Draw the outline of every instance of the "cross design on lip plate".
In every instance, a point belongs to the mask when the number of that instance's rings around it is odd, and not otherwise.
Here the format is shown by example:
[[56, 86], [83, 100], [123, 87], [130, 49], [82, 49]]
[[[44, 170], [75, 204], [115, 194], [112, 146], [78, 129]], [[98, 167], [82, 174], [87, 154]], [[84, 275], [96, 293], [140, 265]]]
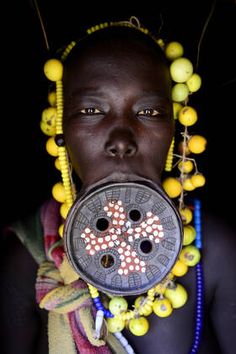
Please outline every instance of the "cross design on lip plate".
[[164, 236], [163, 226], [160, 223], [158, 216], [153, 214], [151, 211], [146, 212], [144, 220], [139, 223], [136, 222], [132, 228], [132, 223], [129, 219], [121, 200], [110, 201], [103, 208], [110, 222], [107, 222], [107, 228], [95, 235], [90, 227], [85, 227], [81, 235], [81, 237], [84, 241], [86, 245], [85, 249], [87, 253], [92, 256], [96, 254], [97, 252], [106, 250], [108, 251], [115, 248], [119, 254], [119, 258], [121, 262], [120, 266], [118, 270], [118, 274], [123, 275], [127, 275], [132, 272], [137, 271], [144, 273], [146, 272], [146, 265], [145, 261], [141, 259], [134, 248], [134, 241], [140, 239], [148, 240], [157, 244]]

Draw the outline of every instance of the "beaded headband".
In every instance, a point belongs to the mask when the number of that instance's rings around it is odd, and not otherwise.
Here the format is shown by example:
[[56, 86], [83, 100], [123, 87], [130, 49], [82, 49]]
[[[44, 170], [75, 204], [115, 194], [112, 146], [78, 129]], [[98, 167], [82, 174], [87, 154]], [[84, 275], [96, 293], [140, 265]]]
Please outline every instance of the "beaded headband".
[[[186, 290], [179, 284], [174, 284], [174, 278], [182, 276], [187, 272], [189, 266], [195, 266], [199, 261], [201, 244], [192, 245], [197, 235], [196, 228], [191, 225], [193, 218], [192, 206], [185, 205], [185, 196], [193, 190], [205, 184], [205, 177], [199, 171], [194, 156], [203, 152], [206, 147], [206, 140], [202, 135], [191, 134], [190, 129], [197, 121], [198, 117], [196, 109], [189, 105], [189, 97], [201, 87], [201, 77], [194, 70], [191, 61], [184, 56], [183, 46], [178, 42], [164, 43], [163, 39], [157, 39], [145, 28], [139, 22], [136, 18], [132, 17], [130, 21], [108, 22], [92, 27], [86, 31], [88, 35], [108, 27], [123, 26], [134, 28], [149, 36], [161, 47], [170, 63], [170, 73], [173, 83], [172, 91], [173, 109], [174, 117], [181, 130], [179, 149], [178, 153], [174, 153], [175, 143], [175, 137], [171, 143], [166, 161], [165, 171], [169, 173], [176, 169], [176, 177], [169, 176], [164, 179], [162, 185], [165, 192], [177, 204], [184, 226], [183, 246], [178, 259], [171, 271], [162, 282], [157, 284], [147, 292], [147, 297], [140, 296], [136, 300], [133, 311], [128, 310], [126, 299], [113, 297], [109, 304], [109, 310], [102, 305], [96, 288], [88, 284], [89, 289], [97, 310], [102, 312], [108, 319], [108, 329], [113, 333], [123, 329], [127, 320], [129, 321], [129, 327], [133, 334], [142, 335], [147, 332], [148, 327], [143, 316], [148, 316], [153, 310], [158, 316], [163, 317], [169, 316], [174, 308], [182, 307], [187, 300]], [[55, 83], [56, 90], [49, 92], [48, 99], [50, 106], [43, 110], [40, 126], [42, 131], [49, 137], [46, 143], [46, 151], [55, 158], [55, 166], [61, 173], [62, 181], [55, 184], [52, 189], [52, 195], [61, 205], [60, 212], [64, 221], [76, 198], [76, 191], [71, 176], [72, 172], [63, 137], [63, 84], [62, 80], [63, 74], [63, 63], [78, 42], [73, 41], [66, 48], [61, 56], [61, 60], [51, 59], [45, 63], [44, 72], [46, 76], [50, 81]], [[144, 319], [143, 327], [138, 334], [133, 331], [131, 321], [136, 319]], [[63, 237], [63, 223], [59, 229], [59, 234]], [[173, 292], [182, 294], [178, 301]]]

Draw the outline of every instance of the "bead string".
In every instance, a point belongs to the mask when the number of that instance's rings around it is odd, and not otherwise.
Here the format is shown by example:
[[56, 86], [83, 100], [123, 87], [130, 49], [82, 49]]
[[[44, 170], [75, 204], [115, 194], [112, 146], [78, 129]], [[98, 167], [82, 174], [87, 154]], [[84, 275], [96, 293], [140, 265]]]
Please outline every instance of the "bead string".
[[[196, 266], [196, 285], [197, 289], [196, 294], [197, 301], [196, 299], [195, 329], [193, 342], [191, 347], [190, 354], [194, 354], [198, 352], [200, 344], [203, 326], [204, 306], [204, 284], [203, 269], [202, 264], [200, 261]], [[202, 248], [201, 221], [201, 203], [198, 199], [194, 199], [194, 225], [197, 233], [195, 241], [195, 245], [200, 249]]]
[[121, 344], [128, 354], [135, 354], [134, 350], [133, 349], [121, 332], [115, 332], [114, 334], [116, 338], [120, 341]]

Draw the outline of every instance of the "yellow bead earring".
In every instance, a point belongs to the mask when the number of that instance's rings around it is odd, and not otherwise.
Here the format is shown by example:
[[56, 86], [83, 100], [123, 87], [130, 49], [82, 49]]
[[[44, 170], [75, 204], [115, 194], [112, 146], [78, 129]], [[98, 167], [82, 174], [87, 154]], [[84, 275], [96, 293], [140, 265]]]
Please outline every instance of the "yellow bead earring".
[[[76, 195], [75, 190], [71, 176], [68, 157], [63, 136], [63, 85], [62, 81], [63, 73], [63, 65], [61, 61], [57, 59], [49, 59], [44, 66], [44, 71], [45, 75], [48, 79], [56, 84], [56, 92], [50, 93], [48, 100], [54, 107], [47, 108], [43, 111], [41, 123], [41, 128], [44, 133], [51, 136], [46, 143], [46, 148], [49, 154], [58, 158], [55, 162], [56, 168], [60, 170], [62, 179], [62, 182], [57, 182], [52, 189], [52, 194], [55, 200], [56, 200], [62, 204], [60, 210], [61, 216], [65, 219], [75, 199]], [[65, 50], [62, 56], [62, 60], [64, 60], [76, 43], [72, 42]], [[63, 223], [58, 230], [61, 238], [63, 234]], [[44, 118], [51, 116], [51, 120]], [[51, 125], [51, 130], [47, 127]]]

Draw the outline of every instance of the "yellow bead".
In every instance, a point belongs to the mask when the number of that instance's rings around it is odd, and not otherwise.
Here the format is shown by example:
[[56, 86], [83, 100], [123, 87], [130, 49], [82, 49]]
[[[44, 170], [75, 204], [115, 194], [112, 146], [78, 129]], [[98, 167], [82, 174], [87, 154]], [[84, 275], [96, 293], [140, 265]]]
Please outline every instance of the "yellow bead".
[[166, 290], [164, 294], [165, 297], [170, 300], [171, 303], [173, 308], [179, 308], [183, 306], [186, 302], [188, 298], [187, 292], [186, 291], [184, 287], [180, 284], [176, 284], [174, 287], [168, 288]]
[[88, 284], [88, 287], [92, 298], [95, 298], [99, 296], [98, 290], [94, 287], [92, 285]]
[[179, 260], [177, 260], [177, 261], [171, 271], [172, 271], [172, 272], [175, 276], [179, 276], [179, 277], [184, 275], [186, 274], [188, 270], [188, 266], [184, 263]]
[[191, 152], [197, 154], [202, 153], [206, 148], [207, 141], [204, 136], [198, 135], [192, 135], [188, 141], [188, 147]]
[[202, 81], [200, 76], [198, 74], [194, 73], [186, 82], [186, 83], [188, 87], [190, 92], [195, 92], [199, 90], [201, 86]]
[[190, 208], [186, 207], [185, 207], [181, 209], [180, 208], [180, 212], [183, 223], [185, 225], [189, 224], [192, 220], [193, 216], [193, 214]]
[[158, 284], [157, 286], [156, 284], [155, 291], [159, 294], [163, 294], [165, 291], [165, 286], [162, 284]]
[[47, 61], [44, 66], [44, 72], [46, 77], [50, 80], [55, 82], [59, 80], [62, 80], [63, 74], [63, 64], [57, 59], [51, 59]]
[[52, 194], [55, 200], [56, 200], [61, 203], [64, 203], [66, 199], [66, 196], [64, 187], [62, 183], [60, 182], [59, 182], [55, 184], [52, 189]]
[[192, 171], [193, 170], [193, 166], [194, 166], [192, 161], [188, 160], [184, 161], [180, 161], [178, 164], [178, 168], [181, 172], [183, 170], [184, 173], [188, 173]]
[[144, 317], [140, 317], [136, 318], [132, 318], [129, 322], [129, 329], [134, 335], [139, 336], [145, 335], [147, 333], [149, 329], [149, 324], [148, 320]]
[[196, 110], [192, 107], [188, 106], [184, 106], [180, 111], [178, 116], [179, 122], [183, 125], [187, 126], [191, 126], [195, 124], [198, 118]]
[[174, 119], [178, 119], [178, 115], [180, 111], [183, 107], [183, 105], [181, 103], [177, 102], [173, 102], [173, 113]]
[[172, 280], [174, 277], [174, 275], [170, 272], [167, 276], [166, 278], [170, 280]]
[[178, 83], [183, 83], [187, 81], [191, 76], [193, 73], [193, 66], [190, 60], [186, 58], [182, 57], [180, 58], [178, 58], [173, 61], [170, 66], [170, 73], [173, 81], [177, 82]]
[[119, 315], [124, 321], [128, 321], [132, 318], [134, 317], [134, 312], [129, 310], [126, 312], [124, 312]]
[[172, 100], [176, 102], [182, 102], [186, 100], [189, 94], [189, 90], [186, 84], [182, 83], [177, 83], [179, 84], [175, 84], [172, 88], [171, 97], [172, 95]]
[[108, 331], [112, 333], [119, 332], [120, 332], [124, 329], [125, 325], [125, 321], [119, 316], [115, 316], [112, 318], [108, 318], [107, 321]]
[[179, 196], [181, 194], [182, 188], [181, 184], [178, 179], [177, 179], [173, 177], [167, 177], [163, 182], [162, 184], [163, 188], [170, 198], [175, 198]]
[[192, 243], [195, 240], [196, 236], [196, 232], [195, 228], [191, 225], [185, 225], [183, 229], [184, 232], [183, 245], [187, 245]]
[[54, 163], [57, 170], [58, 169], [60, 172], [61, 168], [60, 162], [59, 158], [56, 158]]
[[198, 188], [196, 187], [201, 187], [205, 185], [206, 180], [204, 176], [200, 173], [195, 173], [197, 174], [194, 174], [191, 178], [192, 183], [194, 186], [194, 187]]
[[49, 107], [45, 109], [44, 109], [42, 113], [40, 125], [40, 127], [44, 134], [49, 135], [47, 136], [52, 136], [56, 134], [56, 126], [57, 112], [55, 107]]
[[61, 225], [60, 226], [58, 230], [58, 234], [59, 232], [60, 237], [64, 237], [63, 236], [64, 225], [63, 224]]
[[63, 219], [66, 219], [68, 213], [70, 209], [70, 205], [69, 207], [67, 203], [63, 203], [60, 208], [60, 213]]
[[162, 40], [161, 38], [157, 40], [158, 45], [163, 49], [164, 49], [165, 45], [163, 39]]
[[166, 45], [165, 52], [166, 57], [170, 60], [174, 60], [182, 56], [184, 52], [184, 50], [183, 45], [176, 41], [172, 41]]
[[115, 296], [110, 300], [109, 305], [109, 309], [112, 314], [117, 315], [118, 315], [123, 312], [127, 310], [128, 306], [128, 302], [127, 301], [124, 297], [119, 296]]
[[158, 316], [162, 318], [164, 318], [170, 316], [173, 311], [173, 308], [171, 304], [170, 300], [169, 300], [165, 298], [159, 298], [161, 299], [156, 299], [153, 304], [153, 312]]
[[180, 260], [188, 266], [195, 266], [199, 261], [201, 257], [201, 255], [199, 249], [194, 245], [187, 245], [189, 246], [185, 246], [181, 251], [179, 257]]
[[52, 91], [48, 93], [48, 100], [49, 104], [53, 107], [56, 107], [57, 100], [56, 93], [55, 91]]
[[57, 157], [58, 155], [58, 147], [56, 143], [55, 144], [55, 140], [54, 137], [52, 137], [48, 139], [46, 143], [46, 149], [48, 153], [52, 156]]
[[143, 303], [145, 299], [145, 296], [139, 296], [135, 299], [134, 306], [136, 308], [140, 308], [140, 307]]
[[144, 304], [144, 302], [146, 299], [146, 297], [144, 296], [138, 296], [140, 297], [136, 298], [134, 305], [136, 309], [140, 310], [139, 312], [141, 315], [148, 316], [152, 313], [152, 304]]
[[192, 183], [192, 181], [190, 177], [188, 177], [184, 179], [183, 184], [183, 189], [187, 191], [191, 191], [195, 189], [195, 187]]
[[155, 288], [150, 288], [152, 289], [149, 289], [147, 293], [149, 297], [150, 297], [154, 296], [155, 292]]
[[40, 123], [40, 128], [42, 132], [46, 135], [51, 136], [55, 135], [55, 128], [47, 124], [46, 122], [42, 121]]

